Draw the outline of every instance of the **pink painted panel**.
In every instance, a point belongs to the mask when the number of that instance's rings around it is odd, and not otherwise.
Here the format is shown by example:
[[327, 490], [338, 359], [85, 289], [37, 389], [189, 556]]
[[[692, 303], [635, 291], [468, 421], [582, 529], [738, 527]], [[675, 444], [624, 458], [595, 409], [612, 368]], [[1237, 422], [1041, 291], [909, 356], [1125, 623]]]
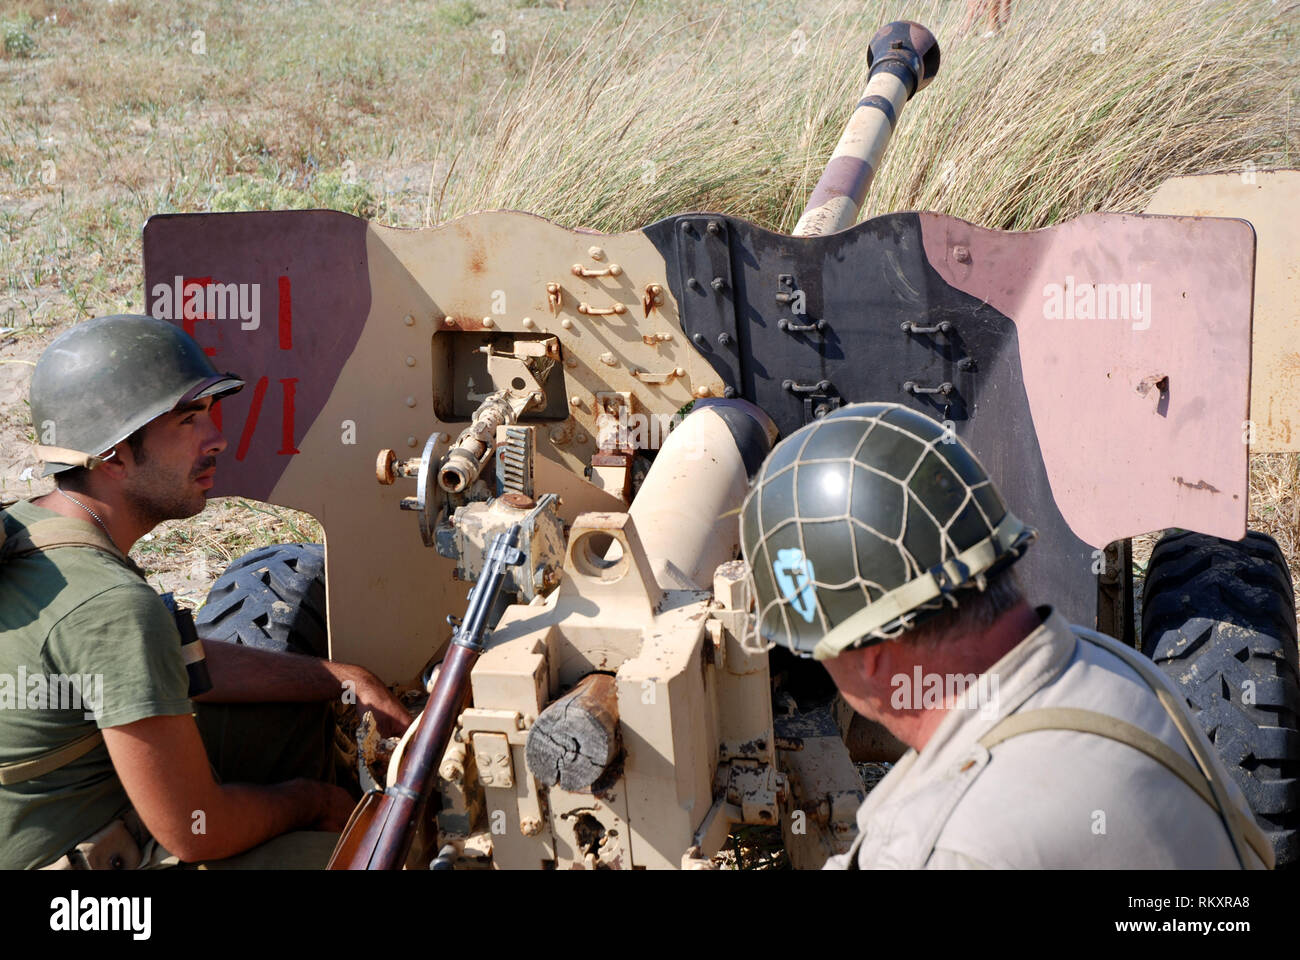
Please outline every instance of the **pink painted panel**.
[[1245, 532], [1248, 468], [1244, 426], [1248, 411], [1254, 242], [1251, 224], [1240, 220], [1095, 213], [1048, 229], [1024, 233], [1002, 233], [936, 214], [921, 214], [924, 247], [929, 261], [948, 283], [992, 305], [1016, 324], [1027, 395], [1053, 494], [1064, 517], [1081, 539], [1098, 547], [1124, 537], [1174, 526], [1238, 540]]
[[[143, 236], [146, 304], [154, 315], [181, 324], [201, 344], [219, 370], [233, 372], [248, 381], [243, 391], [221, 401], [218, 415], [230, 448], [220, 462], [211, 496], [241, 495], [267, 500], [326, 402], [365, 325], [372, 301], [365, 242], [367, 222], [340, 212], [322, 210], [168, 215], [153, 216], [146, 224]], [[233, 317], [225, 308], [230, 303], [217, 299], [215, 313], [208, 313], [206, 300], [191, 299], [214, 285], [232, 285], [245, 297], [239, 306], [257, 307]]]

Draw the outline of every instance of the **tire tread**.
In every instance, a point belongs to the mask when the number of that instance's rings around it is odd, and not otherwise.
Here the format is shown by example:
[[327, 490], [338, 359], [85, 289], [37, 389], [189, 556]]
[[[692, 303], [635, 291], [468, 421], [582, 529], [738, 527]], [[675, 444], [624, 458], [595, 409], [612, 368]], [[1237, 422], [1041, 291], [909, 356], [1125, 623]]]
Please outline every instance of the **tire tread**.
[[[1254, 809], [1258, 823], [1272, 841], [1279, 868], [1300, 861], [1300, 671], [1297, 667], [1297, 636], [1293, 586], [1283, 554], [1270, 536], [1252, 531], [1239, 543], [1196, 533], [1167, 534], [1154, 547], [1143, 592], [1142, 626], [1143, 650], [1175, 683]], [[1245, 691], [1253, 692], [1254, 703], [1246, 702]]]
[[323, 545], [315, 543], [273, 545], [256, 549], [236, 559], [213, 585], [195, 621], [199, 636], [204, 639], [243, 644], [264, 649], [325, 657], [328, 653], [325, 598], [325, 562]]

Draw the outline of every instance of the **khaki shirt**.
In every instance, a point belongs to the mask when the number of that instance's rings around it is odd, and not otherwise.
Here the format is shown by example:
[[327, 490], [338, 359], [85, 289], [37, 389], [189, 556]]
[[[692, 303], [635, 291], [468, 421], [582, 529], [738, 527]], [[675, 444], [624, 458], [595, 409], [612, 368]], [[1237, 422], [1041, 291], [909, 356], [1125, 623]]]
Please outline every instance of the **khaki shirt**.
[[[1219, 812], [1167, 768], [1138, 750], [1100, 735], [1072, 731], [1041, 730], [1010, 738], [986, 750], [978, 741], [1008, 714], [1041, 708], [1070, 706], [1116, 717], [1153, 734], [1190, 762], [1195, 763], [1179, 732], [1144, 679], [1112, 652], [1076, 638], [1063, 618], [1048, 607], [1040, 607], [1043, 624], [988, 670], [983, 696], [950, 711], [920, 753], [910, 749], [871, 792], [858, 811], [860, 868], [1239, 868]], [[1237, 785], [1224, 776], [1229, 797], [1250, 817], [1249, 806]], [[844, 869], [851, 853], [830, 858], [826, 869]], [[1251, 866], [1260, 866], [1260, 859], [1248, 849], [1243, 852]]]

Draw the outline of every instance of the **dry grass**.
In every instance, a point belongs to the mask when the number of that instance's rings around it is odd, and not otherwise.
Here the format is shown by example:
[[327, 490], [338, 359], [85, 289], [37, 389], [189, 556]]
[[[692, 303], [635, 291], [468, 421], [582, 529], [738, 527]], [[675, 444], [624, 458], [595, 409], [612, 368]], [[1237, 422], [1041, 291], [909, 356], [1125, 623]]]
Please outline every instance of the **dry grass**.
[[254, 549], [283, 542], [323, 542], [323, 529], [313, 517], [299, 511], [235, 497], [214, 499], [199, 517], [162, 523], [137, 544], [131, 554], [147, 572], [151, 583], [160, 591], [172, 591], [189, 606], [196, 608], [204, 603], [211, 584], [232, 560]]
[[1251, 457], [1249, 528], [1267, 533], [1275, 539], [1287, 559], [1293, 582], [1300, 583], [1300, 454], [1260, 454]]
[[[32, 438], [24, 399], [32, 360], [61, 328], [92, 315], [142, 308], [139, 230], [149, 214], [312, 204], [349, 210], [413, 228], [479, 208], [515, 206], [573, 226], [626, 230], [682, 210], [708, 207], [782, 230], [792, 227], [864, 81], [866, 39], [885, 21], [907, 16], [931, 26], [945, 51], [939, 79], [909, 104], [868, 202], [867, 213], [930, 208], [998, 228], [1033, 229], [1094, 210], [1140, 210], [1151, 191], [1169, 176], [1255, 163], [1261, 168], [1295, 163], [1295, 3], [1255, 0], [1017, 0], [1009, 28], [992, 39], [956, 35], [964, 4], [952, 0], [779, 3], [569, 0], [564, 6], [515, 0], [389, 0], [361, 5], [191, 0], [176, 3], [16, 1], [0, 14], [0, 329], [0, 385], [0, 494], [26, 495], [43, 488], [20, 478]], [[185, 597], [195, 598], [230, 558], [263, 543], [320, 537], [311, 518], [227, 499], [191, 521], [166, 525], [136, 551]], [[1251, 525], [1274, 533], [1294, 565], [1299, 557], [1295, 458], [1254, 457]]]
[[627, 230], [683, 209], [717, 209], [784, 231], [793, 226], [866, 76], [865, 39], [887, 19], [904, 15], [933, 27], [945, 52], [938, 80], [910, 103], [868, 200], [867, 213], [930, 208], [1002, 229], [1033, 229], [1096, 210], [1140, 210], [1156, 186], [1178, 174], [1287, 161], [1288, 32], [1280, 8], [1238, 3], [1018, 0], [1011, 26], [995, 38], [955, 37], [961, 4], [855, 2], [801, 4], [799, 19], [761, 3], [692, 7], [664, 19], [609, 7], [571, 54], [540, 57], [521, 87], [454, 125], [458, 140], [447, 147], [456, 164], [431, 185], [430, 221], [484, 207], [524, 208], [568, 225]]

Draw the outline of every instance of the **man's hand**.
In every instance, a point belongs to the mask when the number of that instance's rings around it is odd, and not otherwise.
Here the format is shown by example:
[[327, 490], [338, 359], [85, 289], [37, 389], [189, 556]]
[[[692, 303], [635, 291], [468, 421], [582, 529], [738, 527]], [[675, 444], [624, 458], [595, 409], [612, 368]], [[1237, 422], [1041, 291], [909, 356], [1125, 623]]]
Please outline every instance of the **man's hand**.
[[339, 832], [343, 830], [356, 806], [356, 801], [340, 786], [320, 784], [325, 793], [320, 814], [311, 825], [310, 829], [321, 831]]
[[232, 643], [208, 641], [203, 646], [213, 685], [211, 690], [192, 699], [198, 702], [228, 703], [243, 702], [302, 702], [330, 700], [355, 703], [361, 715], [367, 708], [375, 712], [380, 732], [384, 737], [400, 735], [410, 725], [410, 715], [376, 676], [362, 667], [304, 655], [263, 650]]
[[386, 737], [399, 736], [404, 733], [411, 723], [410, 715], [400, 702], [375, 675], [362, 671], [355, 681], [353, 681], [358, 715], [364, 717], [366, 711], [370, 709], [374, 714], [380, 735]]

